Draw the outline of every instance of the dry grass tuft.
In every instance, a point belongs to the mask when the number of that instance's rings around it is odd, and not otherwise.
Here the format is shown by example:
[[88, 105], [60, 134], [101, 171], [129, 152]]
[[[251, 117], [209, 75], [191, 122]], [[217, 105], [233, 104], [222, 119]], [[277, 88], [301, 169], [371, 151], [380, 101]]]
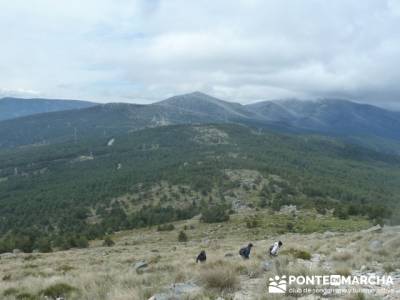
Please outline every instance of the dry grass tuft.
[[219, 261], [202, 267], [199, 273], [199, 278], [202, 283], [208, 288], [215, 289], [222, 291], [231, 292], [235, 290], [239, 287], [239, 278], [235, 266], [230, 263]]
[[332, 255], [332, 259], [336, 261], [348, 261], [352, 259], [353, 257], [353, 255], [349, 252], [340, 252], [336, 253]]
[[338, 267], [340, 268], [336, 268], [335, 273], [335, 274], [347, 277], [348, 276], [350, 276], [352, 274], [351, 269], [350, 269], [346, 267]]

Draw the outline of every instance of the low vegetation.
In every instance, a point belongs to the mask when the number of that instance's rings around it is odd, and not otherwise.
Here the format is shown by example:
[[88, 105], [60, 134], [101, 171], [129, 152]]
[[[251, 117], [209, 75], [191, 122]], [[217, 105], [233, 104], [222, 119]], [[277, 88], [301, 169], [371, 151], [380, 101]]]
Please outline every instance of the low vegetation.
[[[330, 227], [325, 231], [315, 232], [306, 234], [293, 232], [279, 233], [276, 224], [282, 223], [282, 229], [293, 217], [291, 213], [256, 209], [233, 214], [228, 221], [221, 223], [203, 223], [198, 217], [185, 221], [170, 223], [176, 229], [169, 231], [159, 231], [157, 226], [119, 232], [110, 236], [115, 244], [111, 247], [103, 246], [104, 240], [96, 240], [91, 242], [88, 248], [62, 251], [50, 253], [32, 253], [2, 254], [0, 262], [0, 272], [3, 276], [0, 282], [0, 298], [5, 300], [26, 299], [42, 300], [45, 295], [50, 299], [56, 295], [63, 296], [69, 300], [105, 299], [110, 300], [147, 300], [153, 295], [167, 292], [174, 284], [193, 285], [199, 288], [193, 296], [187, 299], [229, 299], [246, 295], [252, 299], [270, 299], [267, 289], [268, 278], [277, 274], [309, 275], [336, 274], [347, 275], [355, 271], [368, 273], [375, 272], [385, 272], [392, 275], [400, 271], [398, 260], [400, 256], [399, 248], [394, 247], [400, 242], [398, 230], [386, 228], [380, 233], [360, 233], [359, 229], [365, 229], [373, 225], [365, 220], [352, 217], [343, 221], [328, 214], [318, 217], [317, 212], [313, 210], [298, 210], [295, 217], [300, 220], [306, 217], [316, 223], [322, 228]], [[238, 249], [251, 241], [254, 245], [249, 261], [239, 258]], [[278, 256], [271, 258], [268, 254], [268, 248], [277, 240], [282, 240], [284, 244]], [[370, 244], [377, 240], [381, 241], [382, 246], [388, 250], [385, 256], [380, 255], [379, 249], [370, 249]], [[201, 249], [207, 252], [207, 261], [203, 264], [194, 262]], [[178, 237], [181, 233], [190, 236], [189, 241], [182, 243], [178, 242]], [[249, 228], [247, 222], [253, 219], [258, 219], [257, 226]], [[302, 231], [302, 226], [308, 226], [306, 222], [294, 223], [297, 230]], [[144, 265], [142, 269], [136, 270], [137, 265]], [[289, 292], [287, 299], [291, 297]]]
[[216, 261], [201, 267], [202, 268], [199, 273], [199, 279], [207, 289], [215, 289], [219, 292], [232, 292], [240, 287], [240, 282], [238, 274], [236, 270], [236, 266], [232, 262], [220, 261]]

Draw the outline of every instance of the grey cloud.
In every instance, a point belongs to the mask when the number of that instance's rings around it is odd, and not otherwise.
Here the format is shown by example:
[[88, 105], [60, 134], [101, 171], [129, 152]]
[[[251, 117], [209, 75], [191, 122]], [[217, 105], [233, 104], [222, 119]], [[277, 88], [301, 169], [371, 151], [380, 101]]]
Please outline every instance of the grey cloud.
[[41, 96], [117, 101], [150, 102], [159, 100], [171, 95], [199, 90], [227, 99], [244, 103], [275, 98], [297, 97], [302, 98], [342, 97], [394, 108], [400, 107], [398, 79], [400, 75], [400, 6], [398, 1], [365, 0], [341, 0], [335, 1], [313, 0], [296, 1], [284, 0], [269, 1], [259, 0], [217, 1], [153, 0], [149, 1], [111, 0], [66, 1], [36, 0], [35, 5], [27, 6], [25, 1], [0, 0], [2, 7], [0, 22], [0, 36], [5, 43], [0, 54], [0, 88], [12, 90], [28, 90], [41, 91]]

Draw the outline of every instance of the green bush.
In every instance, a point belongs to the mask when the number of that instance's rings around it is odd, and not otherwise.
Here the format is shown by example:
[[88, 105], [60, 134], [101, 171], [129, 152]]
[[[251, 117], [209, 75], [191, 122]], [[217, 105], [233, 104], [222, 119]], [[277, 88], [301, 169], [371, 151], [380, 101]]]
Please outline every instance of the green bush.
[[79, 236], [75, 241], [76, 243], [76, 247], [81, 248], [87, 248], [89, 245], [88, 239], [87, 238], [83, 236]]
[[227, 208], [223, 205], [215, 205], [204, 208], [202, 211], [201, 220], [202, 221], [206, 223], [213, 223], [224, 222], [229, 220], [229, 215], [227, 212]]
[[296, 258], [306, 260], [310, 260], [311, 258], [311, 254], [308, 252], [304, 250], [295, 249], [291, 248], [292, 249], [286, 250], [281, 251], [281, 254], [289, 254]]
[[25, 293], [21, 293], [15, 296], [15, 299], [18, 300], [37, 300], [41, 299], [37, 296], [29, 293], [23, 292]]
[[260, 223], [256, 216], [251, 216], [253, 217], [247, 217], [245, 221], [246, 223], [246, 227], [249, 228], [255, 228], [260, 226]]
[[288, 232], [293, 232], [294, 230], [294, 224], [290, 222], [289, 221], [286, 225], [286, 228]]
[[18, 289], [14, 288], [7, 288], [5, 291], [4, 289], [3, 296], [7, 297], [5, 296], [9, 296], [16, 295], [18, 293]]
[[74, 287], [70, 285], [63, 283], [57, 283], [55, 284], [54, 284], [41, 291], [40, 294], [47, 297], [54, 298], [61, 296], [65, 296], [64, 297], [78, 290]]
[[43, 238], [39, 239], [36, 246], [39, 251], [40, 252], [45, 253], [52, 252], [52, 249], [50, 240], [47, 238]]
[[342, 219], [348, 219], [349, 215], [348, 214], [347, 208], [338, 206], [338, 207], [335, 208], [333, 214], [336, 217]]
[[104, 238], [103, 246], [105, 246], [110, 247], [115, 245], [115, 243], [111, 238], [110, 236], [106, 236], [105, 240]]
[[311, 258], [311, 254], [309, 252], [302, 250], [296, 250], [294, 253], [294, 257], [301, 259], [308, 260], [312, 259]]
[[178, 236], [178, 241], [181, 242], [186, 242], [188, 241], [188, 237], [184, 231], [180, 231], [179, 235]]
[[173, 231], [175, 228], [176, 227], [172, 224], [167, 224], [163, 225], [159, 225], [157, 228], [157, 231]]

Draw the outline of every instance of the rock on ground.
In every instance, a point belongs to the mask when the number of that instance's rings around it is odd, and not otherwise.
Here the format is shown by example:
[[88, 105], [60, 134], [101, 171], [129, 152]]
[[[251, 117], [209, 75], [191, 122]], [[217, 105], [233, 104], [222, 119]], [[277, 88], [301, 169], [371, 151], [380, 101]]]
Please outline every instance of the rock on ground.
[[184, 283], [176, 283], [168, 287], [168, 291], [164, 293], [160, 293], [152, 296], [149, 300], [175, 300], [186, 299], [188, 295], [192, 295], [200, 292], [201, 291], [201, 287], [191, 282], [188, 282]]

